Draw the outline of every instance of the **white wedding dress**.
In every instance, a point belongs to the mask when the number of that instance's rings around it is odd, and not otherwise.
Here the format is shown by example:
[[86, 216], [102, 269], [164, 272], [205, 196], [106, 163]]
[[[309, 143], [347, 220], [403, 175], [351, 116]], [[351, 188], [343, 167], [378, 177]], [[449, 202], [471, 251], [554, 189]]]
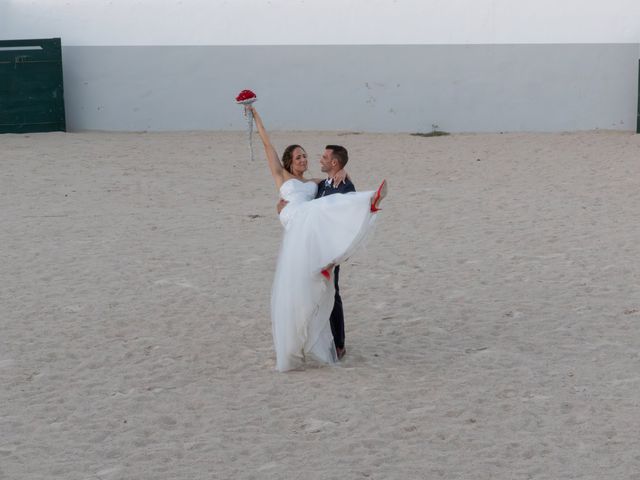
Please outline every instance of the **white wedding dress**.
[[370, 205], [374, 192], [353, 192], [345, 194], [334, 194], [314, 200], [318, 185], [311, 181], [305, 183], [294, 178], [282, 183], [280, 190], [281, 197], [289, 202], [280, 214], [280, 220], [285, 229], [272, 288], [271, 307], [272, 329], [277, 361], [276, 368], [281, 372], [300, 367], [308, 356], [323, 363], [335, 363], [337, 359], [329, 318], [334, 304], [334, 288], [333, 275], [329, 281], [321, 273], [322, 269], [332, 263], [339, 264], [348, 259], [363, 242], [372, 229], [376, 215], [370, 211]]

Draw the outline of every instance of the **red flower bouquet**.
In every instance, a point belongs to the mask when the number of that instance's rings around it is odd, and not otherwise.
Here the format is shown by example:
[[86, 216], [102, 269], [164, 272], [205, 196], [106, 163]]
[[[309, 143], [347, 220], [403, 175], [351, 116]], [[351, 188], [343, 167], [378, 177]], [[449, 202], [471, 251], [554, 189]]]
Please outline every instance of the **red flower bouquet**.
[[257, 100], [257, 96], [256, 95], [253, 91], [249, 90], [242, 90], [236, 97], [236, 102], [245, 105], [250, 104]]
[[250, 152], [251, 160], [254, 160], [254, 156], [252, 142], [253, 120], [253, 116], [252, 112], [250, 108], [251, 104], [257, 100], [257, 96], [253, 91], [249, 90], [242, 90], [236, 97], [236, 103], [240, 104], [244, 106], [244, 113], [247, 119], [248, 125], [248, 137]]

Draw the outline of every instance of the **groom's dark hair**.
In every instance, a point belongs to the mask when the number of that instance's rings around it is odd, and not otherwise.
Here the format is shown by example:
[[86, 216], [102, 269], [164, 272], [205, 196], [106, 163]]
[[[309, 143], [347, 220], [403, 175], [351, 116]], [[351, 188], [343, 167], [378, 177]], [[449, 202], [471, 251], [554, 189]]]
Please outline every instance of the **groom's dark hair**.
[[345, 167], [348, 161], [348, 153], [345, 147], [338, 145], [328, 145], [324, 148], [327, 149], [332, 150], [332, 157], [338, 161], [341, 166], [341, 169]]

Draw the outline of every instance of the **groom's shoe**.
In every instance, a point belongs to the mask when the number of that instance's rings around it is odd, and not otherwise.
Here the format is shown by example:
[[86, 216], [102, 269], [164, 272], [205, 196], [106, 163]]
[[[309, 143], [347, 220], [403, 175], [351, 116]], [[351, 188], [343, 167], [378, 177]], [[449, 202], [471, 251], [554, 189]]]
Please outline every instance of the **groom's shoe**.
[[338, 359], [340, 360], [341, 359], [345, 356], [346, 353], [346, 349], [344, 348], [338, 348], [337, 346], [336, 350]]

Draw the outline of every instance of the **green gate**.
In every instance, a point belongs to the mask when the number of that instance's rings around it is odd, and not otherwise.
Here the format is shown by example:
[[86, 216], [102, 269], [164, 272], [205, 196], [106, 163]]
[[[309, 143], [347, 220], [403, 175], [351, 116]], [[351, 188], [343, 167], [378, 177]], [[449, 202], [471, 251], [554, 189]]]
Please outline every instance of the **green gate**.
[[16, 133], [58, 131], [66, 131], [63, 91], [61, 48], [61, 38], [47, 39], [0, 41], [0, 133]]

